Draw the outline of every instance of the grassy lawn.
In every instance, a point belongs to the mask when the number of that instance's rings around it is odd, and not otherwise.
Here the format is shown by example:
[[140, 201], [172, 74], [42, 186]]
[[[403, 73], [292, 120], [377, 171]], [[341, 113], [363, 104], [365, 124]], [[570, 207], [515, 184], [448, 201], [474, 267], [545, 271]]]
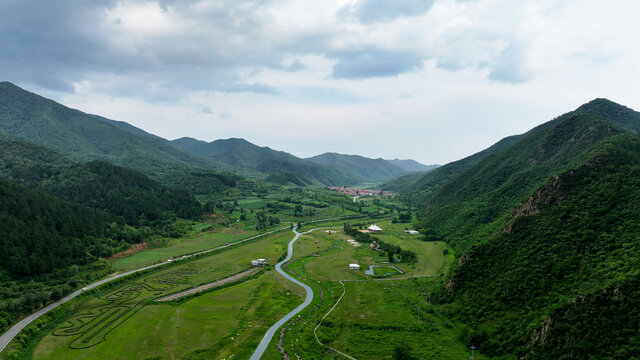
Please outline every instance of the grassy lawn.
[[249, 267], [249, 261], [254, 258], [266, 258], [271, 265], [282, 255], [286, 244], [293, 236], [291, 232], [278, 234], [181, 264], [177, 264], [131, 281], [115, 289], [105, 291], [77, 305], [77, 311], [65, 322], [41, 340], [34, 352], [34, 359], [97, 359], [101, 358], [142, 359], [159, 356], [160, 359], [185, 358], [210, 358], [212, 354], [243, 354], [256, 346], [264, 332], [272, 323], [302, 302], [303, 289], [287, 281], [274, 271], [268, 271], [260, 276], [232, 286], [205, 293], [178, 305], [149, 302], [155, 298], [231, 275]]
[[[455, 339], [458, 328], [436, 314], [422, 296], [432, 285], [430, 278], [411, 281], [404, 280], [395, 281], [346, 282], [346, 294], [340, 303], [326, 319], [318, 330], [318, 337], [325, 343], [358, 359], [391, 359], [395, 348], [401, 346], [410, 349], [413, 356], [418, 359], [464, 359], [470, 355]], [[480, 355], [476, 359], [484, 359]]]
[[201, 232], [183, 237], [179, 239], [171, 240], [168, 246], [151, 248], [127, 257], [117, 259], [113, 263], [114, 270], [122, 272], [130, 270], [161, 261], [177, 256], [196, 252], [222, 245], [228, 242], [233, 242], [259, 234], [259, 232], [254, 230], [246, 230], [239, 227], [233, 227], [215, 228], [213, 231]]

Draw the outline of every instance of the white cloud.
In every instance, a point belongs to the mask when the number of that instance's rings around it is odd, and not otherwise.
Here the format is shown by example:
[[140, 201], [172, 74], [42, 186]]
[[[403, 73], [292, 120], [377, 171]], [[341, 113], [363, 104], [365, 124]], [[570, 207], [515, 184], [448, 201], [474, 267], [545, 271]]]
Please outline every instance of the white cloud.
[[[166, 138], [189, 136], [210, 140], [226, 137], [243, 137], [276, 148], [307, 156], [326, 151], [339, 151], [377, 157], [415, 158], [424, 162], [446, 162], [489, 146], [501, 137], [525, 130], [596, 97], [606, 97], [640, 109], [635, 90], [640, 74], [640, 51], [635, 45], [640, 26], [635, 17], [640, 4], [613, 0], [604, 5], [596, 0], [532, 1], [492, 0], [408, 0], [385, 2], [374, 0], [329, 0], [320, 2], [237, 0], [201, 0], [179, 1], [129, 0], [94, 2], [67, 0], [52, 2], [0, 2], [0, 77], [84, 110], [131, 123]], [[385, 129], [385, 142], [371, 143]]]

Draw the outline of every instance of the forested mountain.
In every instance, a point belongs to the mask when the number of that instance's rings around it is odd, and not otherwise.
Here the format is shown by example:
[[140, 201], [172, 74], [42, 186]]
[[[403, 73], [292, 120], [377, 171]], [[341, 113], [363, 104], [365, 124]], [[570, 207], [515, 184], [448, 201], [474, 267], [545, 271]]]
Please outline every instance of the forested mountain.
[[[487, 156], [452, 180], [416, 197], [421, 207], [418, 218], [427, 239], [445, 239], [460, 255], [459, 263], [438, 297], [444, 311], [475, 328], [465, 339], [468, 345], [474, 345], [487, 355], [513, 354], [526, 359], [569, 359], [577, 358], [628, 359], [638, 353], [640, 316], [636, 298], [640, 257], [640, 244], [636, 241], [640, 235], [640, 156], [640, 138], [636, 134], [638, 113], [605, 100], [598, 99], [540, 126], [521, 136], [504, 149]], [[626, 317], [620, 319], [616, 309], [625, 312]]]
[[414, 188], [416, 183], [423, 178], [424, 178], [425, 174], [424, 172], [411, 172], [400, 176], [386, 181], [379, 186], [381, 190], [388, 191], [399, 194], [406, 194], [411, 192]]
[[372, 159], [356, 155], [347, 155], [335, 153], [324, 153], [307, 159], [314, 163], [347, 172], [354, 172], [367, 181], [374, 182], [381, 182], [398, 176], [407, 172], [406, 170], [387, 161], [382, 159]]
[[81, 264], [93, 259], [94, 255], [101, 255], [101, 242], [99, 238], [103, 236], [106, 225], [115, 218], [103, 211], [90, 209], [80, 205], [67, 203], [53, 196], [30, 189], [0, 177], [0, 242], [0, 256], [3, 260], [0, 264], [2, 268], [15, 274], [24, 275], [44, 273], [73, 264]]
[[308, 160], [302, 159], [288, 153], [271, 149], [267, 147], [260, 147], [242, 139], [234, 138], [214, 141], [209, 143], [191, 138], [182, 138], [171, 141], [174, 145], [186, 151], [203, 156], [214, 161], [261, 173], [265, 176], [267, 181], [283, 184], [307, 185], [318, 184], [331, 186], [350, 185], [355, 185], [367, 180], [355, 172], [317, 164]]
[[449, 163], [437, 168], [430, 172], [414, 184], [413, 187], [407, 190], [414, 191], [416, 195], [420, 194], [423, 198], [427, 197], [441, 186], [454, 179], [459, 175], [472, 167], [486, 157], [504, 150], [515, 143], [528, 136], [534, 133], [553, 126], [557, 123], [577, 114], [589, 114], [601, 116], [628, 130], [638, 133], [640, 132], [640, 113], [606, 99], [595, 99], [581, 106], [577, 109], [536, 127], [524, 134], [510, 136], [503, 139], [486, 149], [457, 161]]
[[184, 190], [171, 189], [134, 170], [98, 161], [86, 163], [77, 163], [52, 150], [42, 146], [12, 139], [0, 139], [0, 176], [7, 178], [35, 189], [43, 191], [62, 199], [109, 212], [130, 225], [148, 225], [152, 222], [174, 216], [185, 218], [198, 218], [201, 214], [200, 204]]
[[164, 139], [147, 133], [128, 124], [109, 120], [72, 109], [24, 90], [8, 82], [0, 82], [0, 136], [12, 136], [50, 147], [67, 156], [80, 161], [100, 160], [137, 169], [150, 176], [162, 180], [173, 174], [193, 171], [199, 169], [219, 169], [218, 165], [207, 159], [189, 154], [172, 146]]
[[392, 160], [385, 160], [395, 166], [399, 167], [408, 172], [428, 172], [433, 170], [439, 167], [441, 165], [425, 165], [418, 162], [414, 160], [409, 159], [405, 160], [396, 159]]

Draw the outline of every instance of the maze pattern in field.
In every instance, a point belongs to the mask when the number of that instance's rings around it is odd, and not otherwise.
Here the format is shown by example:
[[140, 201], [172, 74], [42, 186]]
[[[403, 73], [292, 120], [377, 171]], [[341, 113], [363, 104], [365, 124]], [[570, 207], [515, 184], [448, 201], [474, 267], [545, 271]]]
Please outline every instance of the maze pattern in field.
[[76, 315], [69, 319], [52, 333], [55, 336], [76, 336], [69, 344], [70, 349], [85, 349], [96, 345], [106, 340], [106, 336], [145, 306], [148, 301], [155, 298], [192, 285], [195, 277], [200, 271], [189, 267], [184, 267], [146, 278], [124, 286], [97, 299], [101, 303], [90, 310]]

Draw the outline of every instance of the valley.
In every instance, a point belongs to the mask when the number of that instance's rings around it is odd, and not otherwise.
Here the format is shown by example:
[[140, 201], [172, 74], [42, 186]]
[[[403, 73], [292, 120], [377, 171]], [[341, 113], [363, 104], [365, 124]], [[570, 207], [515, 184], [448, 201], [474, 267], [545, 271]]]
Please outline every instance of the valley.
[[[426, 166], [410, 160], [384, 160], [332, 153], [303, 158], [236, 138], [207, 142], [185, 137], [170, 142], [129, 125], [70, 109], [4, 82], [0, 86], [0, 329], [9, 343], [0, 353], [0, 359], [385, 359], [633, 359], [639, 351], [638, 274], [640, 267], [640, 113], [607, 100], [598, 98], [519, 135], [510, 136], [480, 152], [442, 166]], [[52, 304], [61, 304], [21, 328], [11, 328], [28, 316]]]

